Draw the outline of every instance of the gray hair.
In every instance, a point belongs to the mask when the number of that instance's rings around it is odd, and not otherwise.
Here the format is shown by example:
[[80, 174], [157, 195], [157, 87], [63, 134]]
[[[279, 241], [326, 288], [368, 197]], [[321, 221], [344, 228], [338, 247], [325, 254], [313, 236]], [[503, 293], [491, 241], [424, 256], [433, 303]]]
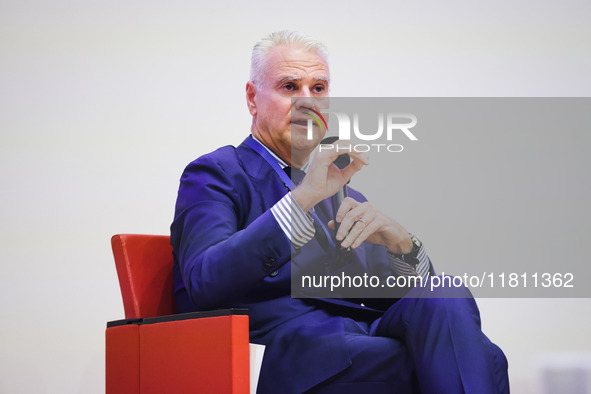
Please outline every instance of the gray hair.
[[282, 30], [270, 33], [266, 36], [253, 47], [251, 62], [250, 79], [256, 86], [260, 88], [267, 71], [266, 61], [268, 56], [272, 49], [278, 46], [291, 46], [298, 47], [310, 52], [315, 52], [328, 63], [328, 49], [324, 44], [308, 35], [297, 31]]

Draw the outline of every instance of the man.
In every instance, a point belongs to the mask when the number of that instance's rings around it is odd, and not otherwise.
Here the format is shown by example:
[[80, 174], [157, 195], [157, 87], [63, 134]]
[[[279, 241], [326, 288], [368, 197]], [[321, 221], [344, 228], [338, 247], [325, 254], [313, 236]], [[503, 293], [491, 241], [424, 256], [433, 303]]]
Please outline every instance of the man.
[[[341, 242], [341, 248], [351, 247], [357, 251], [354, 258], [376, 271], [399, 275], [417, 273], [427, 278], [433, 271], [423, 246], [399, 224], [365, 201], [362, 195], [353, 190], [334, 213], [326, 202], [368, 161], [364, 155], [352, 152], [352, 164], [341, 170], [332, 164], [338, 154], [335, 150], [317, 153], [310, 164], [308, 159], [322, 137], [318, 132], [313, 141], [307, 139], [303, 119], [297, 115], [314, 104], [314, 100], [328, 96], [330, 75], [324, 46], [301, 33], [281, 31], [267, 36], [253, 51], [250, 82], [246, 85], [247, 106], [252, 116], [251, 135], [237, 148], [227, 146], [201, 157], [188, 166], [182, 176], [171, 234], [174, 256], [175, 295], [179, 312], [235, 307], [249, 308], [251, 342], [266, 344], [266, 349], [257, 390], [262, 393], [412, 393], [504, 393], [509, 391], [506, 360], [502, 352], [481, 333], [477, 306], [466, 289], [457, 290], [462, 298], [445, 298], [447, 289], [441, 289], [440, 298], [420, 298], [421, 287], [411, 290], [411, 297], [398, 300], [366, 299], [362, 303], [345, 300], [299, 299], [290, 297], [292, 256], [321, 264], [323, 257], [319, 233], [328, 234], [331, 246]], [[307, 170], [300, 185], [295, 188], [285, 176], [284, 167], [292, 171]], [[341, 225], [336, 233], [333, 218]]]

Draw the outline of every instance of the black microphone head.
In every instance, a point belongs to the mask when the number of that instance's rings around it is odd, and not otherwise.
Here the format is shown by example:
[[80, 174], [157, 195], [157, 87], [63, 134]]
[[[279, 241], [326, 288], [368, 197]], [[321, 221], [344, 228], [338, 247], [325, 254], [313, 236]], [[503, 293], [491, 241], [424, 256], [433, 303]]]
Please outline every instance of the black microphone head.
[[332, 136], [324, 138], [321, 142], [321, 144], [332, 144], [339, 139], [338, 136]]
[[[346, 153], [345, 153], [338, 156], [334, 163], [339, 169], [343, 169], [349, 165], [351, 161], [350, 156]], [[324, 138], [321, 142], [321, 144], [332, 144], [339, 139], [337, 136], [332, 136], [330, 137]]]

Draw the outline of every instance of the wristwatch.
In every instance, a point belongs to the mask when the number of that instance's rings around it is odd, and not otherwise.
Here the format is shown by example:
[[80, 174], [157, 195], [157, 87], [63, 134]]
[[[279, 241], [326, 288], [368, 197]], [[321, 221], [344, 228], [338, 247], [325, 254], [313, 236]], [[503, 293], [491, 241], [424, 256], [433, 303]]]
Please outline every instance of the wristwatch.
[[413, 267], [415, 267], [419, 262], [417, 255], [423, 243], [413, 234], [409, 233], [413, 246], [410, 252], [406, 254], [392, 254], [396, 257]]

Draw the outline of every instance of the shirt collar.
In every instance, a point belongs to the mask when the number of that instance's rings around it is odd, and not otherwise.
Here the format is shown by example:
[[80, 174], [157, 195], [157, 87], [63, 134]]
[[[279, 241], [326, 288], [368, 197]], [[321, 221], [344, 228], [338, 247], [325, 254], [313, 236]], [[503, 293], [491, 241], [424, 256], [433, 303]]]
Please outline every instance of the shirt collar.
[[[276, 154], [253, 135], [252, 134], [252, 138], [269, 152], [273, 158], [275, 158], [282, 169], [288, 167], [288, 164]], [[306, 172], [309, 166], [309, 162], [308, 162], [300, 169], [304, 172]]]

